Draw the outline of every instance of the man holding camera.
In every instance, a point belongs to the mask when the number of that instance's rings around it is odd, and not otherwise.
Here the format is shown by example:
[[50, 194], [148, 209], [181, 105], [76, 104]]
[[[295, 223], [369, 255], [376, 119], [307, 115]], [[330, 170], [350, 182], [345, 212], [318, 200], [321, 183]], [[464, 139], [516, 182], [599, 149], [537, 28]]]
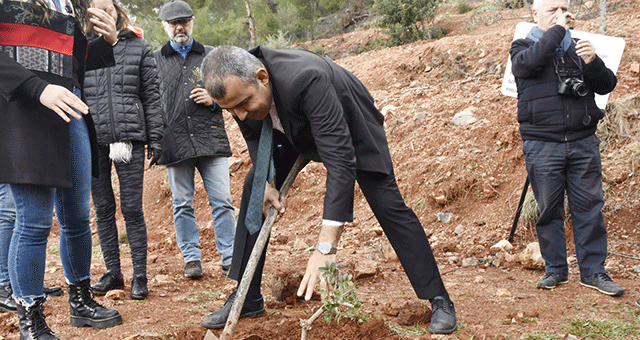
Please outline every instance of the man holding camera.
[[518, 93], [518, 117], [527, 171], [540, 211], [536, 226], [542, 256], [546, 264], [545, 274], [537, 283], [537, 288], [550, 289], [569, 281], [563, 213], [565, 191], [568, 198], [574, 232], [575, 247], [580, 270], [581, 284], [612, 296], [623, 295], [623, 289], [613, 282], [605, 272], [604, 265], [607, 254], [607, 234], [602, 213], [603, 199], [601, 162], [599, 148], [599, 139], [595, 134], [598, 120], [604, 117], [604, 112], [597, 107], [594, 98], [594, 93], [605, 94], [613, 91], [617, 82], [616, 76], [595, 53], [595, 47], [589, 42], [584, 40], [576, 41], [571, 38], [570, 28], [575, 16], [568, 11], [569, 0], [535, 0], [533, 6], [534, 18], [537, 24], [524, 39], [515, 40], [511, 46], [510, 52]]

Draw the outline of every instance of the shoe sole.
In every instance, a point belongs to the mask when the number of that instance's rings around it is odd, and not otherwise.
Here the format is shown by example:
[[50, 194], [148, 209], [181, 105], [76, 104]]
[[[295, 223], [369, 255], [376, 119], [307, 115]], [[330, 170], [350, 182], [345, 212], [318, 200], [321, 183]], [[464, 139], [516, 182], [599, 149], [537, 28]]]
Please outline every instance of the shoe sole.
[[608, 292], [601, 289], [596, 286], [585, 283], [581, 281], [580, 284], [586, 287], [598, 290], [599, 291], [604, 294], [611, 296], [619, 296], [623, 295], [624, 291], [625, 290], [622, 290], [614, 292]]
[[121, 314], [108, 319], [95, 320], [90, 318], [82, 317], [71, 315], [70, 323], [74, 327], [79, 327], [90, 326], [97, 329], [102, 329], [112, 327], [123, 323], [122, 319]]
[[553, 286], [537, 286], [538, 289], [553, 289], [557, 287], [558, 285], [563, 284], [569, 283], [568, 282], [568, 280], [563, 280], [565, 281], [561, 281], [557, 284]]
[[92, 291], [94, 295], [98, 296], [102, 296], [106, 295], [109, 291], [114, 290], [120, 290], [124, 289], [124, 284], [122, 285], [113, 287], [105, 291], [102, 291], [96, 290], [92, 288]]
[[[265, 314], [265, 310], [264, 308], [258, 311], [250, 312], [243, 314], [239, 315], [239, 319], [244, 318], [256, 318], [261, 316]], [[226, 323], [226, 321], [223, 323], [216, 324], [201, 322], [202, 326], [209, 329], [220, 329], [225, 327]]]
[[62, 288], [58, 287], [56, 288], [49, 288], [49, 291], [44, 293], [47, 295], [50, 296], [60, 296], [64, 293], [63, 292]]
[[450, 334], [454, 332], [457, 328], [457, 326], [456, 324], [453, 328], [444, 330], [432, 330], [430, 326], [429, 329], [428, 329], [430, 333], [435, 334]]
[[131, 299], [136, 300], [144, 300], [149, 296], [147, 295], [130, 295]]

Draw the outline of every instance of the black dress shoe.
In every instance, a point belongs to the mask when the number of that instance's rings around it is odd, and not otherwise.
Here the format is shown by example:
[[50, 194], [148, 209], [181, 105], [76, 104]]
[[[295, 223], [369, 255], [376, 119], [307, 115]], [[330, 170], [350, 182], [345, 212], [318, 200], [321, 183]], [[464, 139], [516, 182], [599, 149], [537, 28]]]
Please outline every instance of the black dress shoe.
[[63, 291], [61, 287], [59, 286], [53, 286], [51, 287], [47, 286], [43, 286], [43, 293], [49, 296], [59, 296], [63, 294]]
[[124, 283], [123, 278], [121, 273], [116, 274], [111, 272], [106, 272], [97, 283], [91, 286], [93, 293], [98, 296], [105, 295], [108, 291], [116, 289], [124, 289]]
[[[236, 292], [235, 290], [227, 299], [222, 308], [205, 316], [202, 325], [206, 328], [217, 329], [224, 328], [230, 313], [234, 300], [235, 302]], [[245, 301], [240, 314], [239, 318], [252, 317], [256, 317], [264, 315], [265, 311], [263, 298], [261, 296], [260, 299], [252, 301], [246, 300]]]
[[7, 312], [17, 313], [17, 305], [15, 301], [12, 296], [12, 289], [10, 285], [0, 286], [0, 310]]
[[457, 327], [456, 322], [455, 310], [453, 302], [449, 299], [442, 296], [437, 296], [432, 301], [432, 315], [430, 323], [429, 330], [431, 333], [442, 334], [449, 334], [455, 331]]
[[131, 292], [130, 297], [135, 300], [143, 300], [147, 298], [149, 293], [147, 286], [147, 277], [142, 274], [138, 274], [133, 277], [131, 284]]

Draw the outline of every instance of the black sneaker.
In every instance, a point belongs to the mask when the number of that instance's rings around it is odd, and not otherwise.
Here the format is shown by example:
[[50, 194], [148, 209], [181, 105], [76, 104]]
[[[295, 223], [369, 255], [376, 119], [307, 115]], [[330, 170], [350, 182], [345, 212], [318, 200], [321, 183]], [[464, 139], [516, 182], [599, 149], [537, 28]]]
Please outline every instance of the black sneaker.
[[198, 279], [202, 277], [203, 276], [201, 264], [201, 261], [197, 260], [195, 261], [191, 261], [185, 264], [184, 271], [185, 278], [186, 277], [192, 279]]
[[564, 274], [549, 272], [550, 273], [545, 273], [543, 277], [538, 281], [536, 285], [538, 289], [551, 289], [556, 288], [559, 284], [563, 284], [568, 283], [568, 275]]
[[428, 330], [432, 333], [439, 334], [449, 334], [455, 331], [457, 327], [456, 323], [455, 309], [452, 301], [442, 296], [437, 296], [432, 301], [432, 314]]
[[[221, 309], [213, 312], [204, 317], [202, 324], [205, 328], [216, 329], [224, 328], [230, 313], [234, 301], [236, 296], [236, 291], [235, 291], [229, 295], [229, 296]], [[252, 318], [261, 316], [265, 314], [264, 303], [263, 299], [261, 296], [260, 299], [253, 301], [245, 300], [240, 313], [239, 318], [251, 317]]]
[[16, 301], [12, 298], [12, 289], [10, 284], [5, 286], [0, 286], [0, 310], [6, 312], [17, 313], [17, 305]]
[[605, 273], [597, 273], [587, 277], [582, 277], [580, 284], [590, 288], [596, 289], [605, 294], [613, 296], [619, 296], [623, 295], [624, 291], [621, 287], [614, 283], [610, 277]]

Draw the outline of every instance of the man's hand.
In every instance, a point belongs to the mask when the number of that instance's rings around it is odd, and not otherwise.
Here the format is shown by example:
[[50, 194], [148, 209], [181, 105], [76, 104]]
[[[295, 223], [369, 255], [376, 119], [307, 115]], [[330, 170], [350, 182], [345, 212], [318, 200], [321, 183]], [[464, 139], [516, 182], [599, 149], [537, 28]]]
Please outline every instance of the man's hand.
[[116, 27], [116, 22], [108, 13], [101, 9], [95, 8], [88, 8], [87, 11], [90, 15], [89, 21], [90, 21], [96, 33], [100, 34], [105, 40], [112, 45], [116, 43], [118, 33]]
[[265, 188], [263, 204], [263, 214], [266, 216], [269, 210], [272, 206], [280, 213], [284, 213], [286, 205], [286, 197], [280, 197], [279, 191], [275, 187], [275, 180], [271, 183], [267, 183]]
[[303, 278], [297, 292], [297, 296], [305, 295], [305, 300], [310, 300], [313, 294], [316, 283], [320, 278], [320, 289], [324, 289], [326, 291], [328, 289], [327, 284], [322, 277], [322, 274], [319, 268], [325, 266], [325, 262], [335, 262], [336, 258], [336, 254], [324, 255], [315, 249], [310, 258]]
[[86, 104], [70, 91], [64, 87], [58, 85], [48, 84], [44, 89], [39, 98], [41, 104], [57, 113], [65, 122], [70, 123], [70, 117], [73, 117], [80, 120], [82, 117], [76, 110], [86, 115], [89, 111], [88, 107]]
[[564, 13], [560, 13], [556, 22], [557, 25], [559, 25], [563, 26], [566, 30], [570, 29], [572, 26], [573, 21], [575, 20], [575, 16], [571, 13], [570, 12], [566, 12]]
[[212, 98], [207, 91], [203, 88], [197, 87], [192, 90], [190, 94], [189, 98], [193, 99], [195, 103], [207, 106], [212, 106], [213, 102]]
[[586, 40], [580, 40], [576, 45], [576, 49], [578, 56], [580, 56], [586, 64], [588, 64], [595, 60], [596, 53], [595, 52], [595, 48], [593, 44]]

